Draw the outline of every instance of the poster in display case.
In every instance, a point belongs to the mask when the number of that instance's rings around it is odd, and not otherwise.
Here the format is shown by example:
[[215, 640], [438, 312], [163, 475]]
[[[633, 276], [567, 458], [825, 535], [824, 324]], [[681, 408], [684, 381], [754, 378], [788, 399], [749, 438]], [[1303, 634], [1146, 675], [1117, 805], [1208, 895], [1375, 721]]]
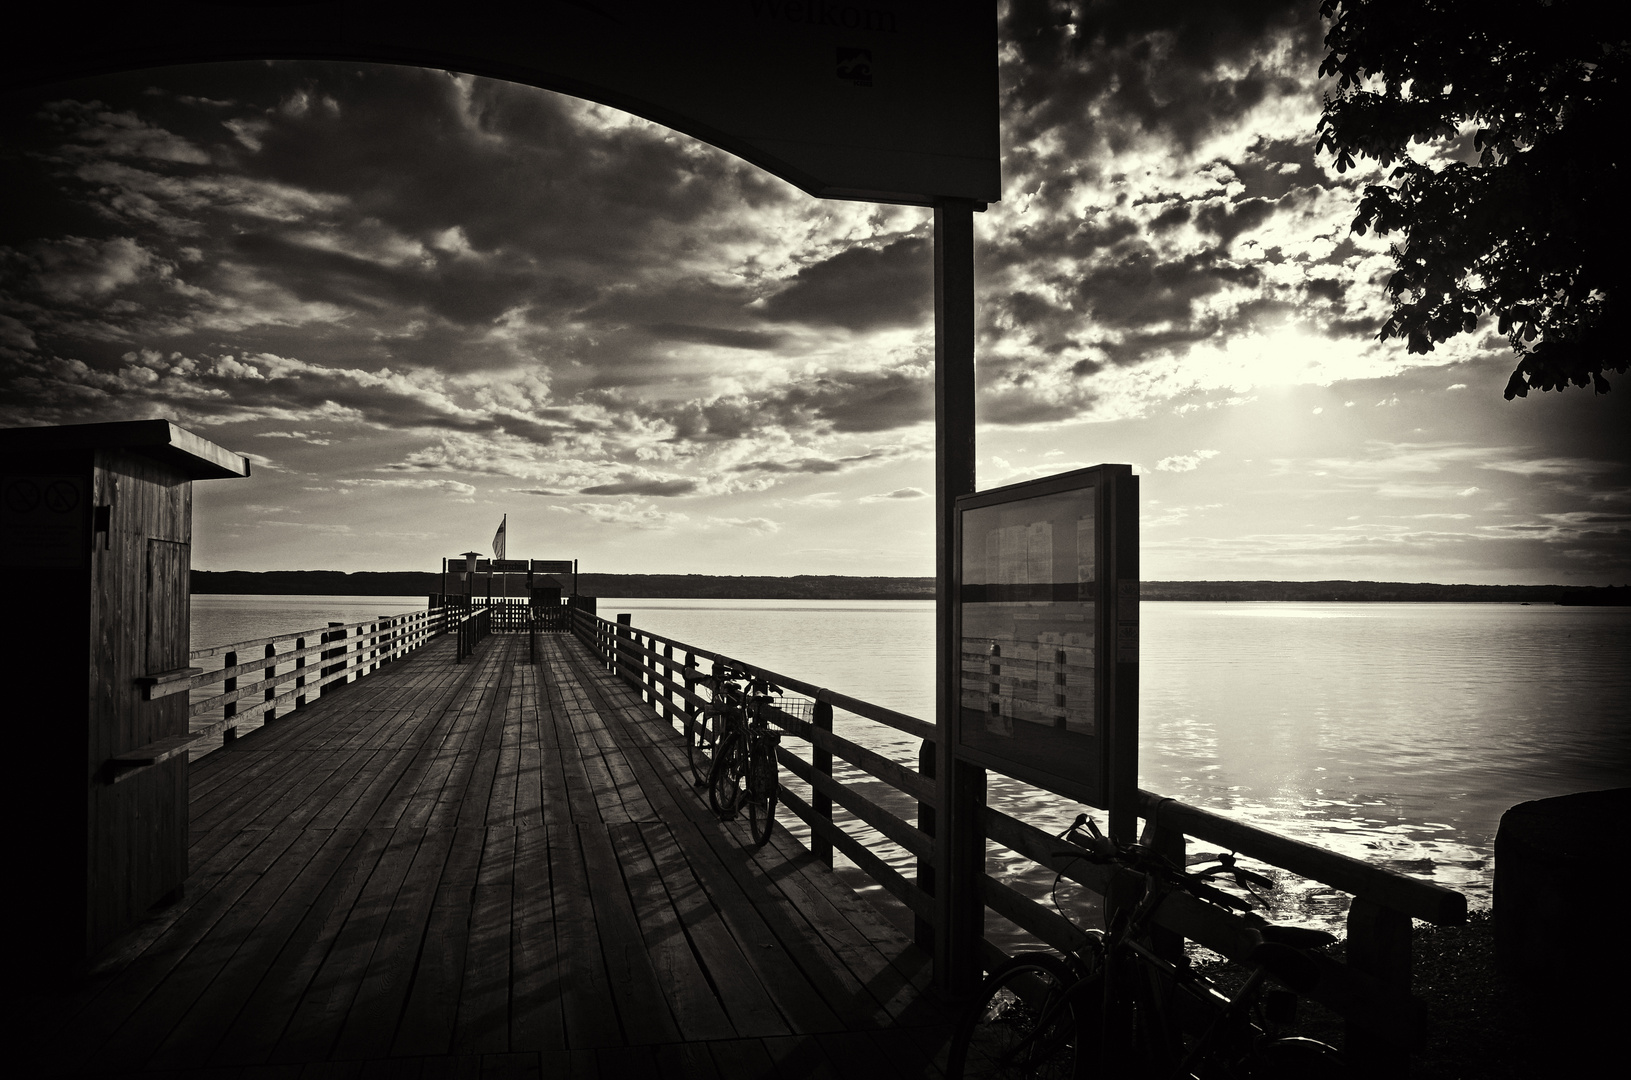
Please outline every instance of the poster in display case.
[[1104, 465], [961, 497], [957, 500], [954, 626], [960, 644], [953, 740], [959, 757], [1113, 812], [1136, 801], [1138, 573], [1137, 556], [1137, 480], [1128, 465]]

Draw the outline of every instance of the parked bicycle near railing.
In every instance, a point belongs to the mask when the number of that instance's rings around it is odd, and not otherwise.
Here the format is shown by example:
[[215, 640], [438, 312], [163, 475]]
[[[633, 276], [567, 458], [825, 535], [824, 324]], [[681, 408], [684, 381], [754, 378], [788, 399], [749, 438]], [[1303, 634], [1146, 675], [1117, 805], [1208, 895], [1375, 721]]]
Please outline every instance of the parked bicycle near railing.
[[720, 662], [715, 664], [713, 674], [701, 680], [698, 685], [708, 690], [711, 699], [706, 706], [686, 718], [684, 735], [689, 766], [695, 786], [707, 790], [715, 751], [722, 743], [729, 716], [734, 706], [730, 696], [739, 692], [738, 680], [742, 677], [733, 673], [729, 665]]
[[[1182, 869], [1147, 847], [1111, 842], [1085, 813], [1059, 836], [1076, 847], [1056, 855], [1112, 864], [1142, 876], [1143, 894], [1112, 913], [1108, 932], [1086, 931], [1086, 943], [1062, 959], [1054, 953], [1017, 954], [993, 970], [954, 1034], [947, 1075], [953, 1078], [1131, 1076], [1154, 1078], [1316, 1078], [1349, 1076], [1345, 1060], [1334, 1048], [1314, 1040], [1275, 1033], [1294, 1018], [1297, 991], [1308, 991], [1318, 979], [1318, 963], [1305, 951], [1337, 940], [1322, 930], [1270, 925], [1252, 911], [1252, 903], [1211, 883], [1226, 876], [1247, 892], [1272, 884], [1224, 855], [1214, 867], [1196, 871]], [[1231, 996], [1180, 956], [1175, 962], [1160, 955], [1150, 940], [1156, 912], [1166, 898], [1178, 891], [1241, 914], [1256, 942], [1246, 959], [1249, 977]], [[1269, 988], [1269, 976], [1291, 989]]]
[[[762, 678], [720, 663], [709, 681], [713, 705], [704, 711], [686, 741], [693, 777], [699, 785], [706, 784], [711, 809], [723, 820], [733, 820], [741, 809], [747, 809], [750, 833], [756, 845], [767, 843], [772, 829], [779, 782], [776, 752], [781, 734], [768, 725], [778, 688]], [[711, 747], [704, 779], [702, 767], [704, 744]]]

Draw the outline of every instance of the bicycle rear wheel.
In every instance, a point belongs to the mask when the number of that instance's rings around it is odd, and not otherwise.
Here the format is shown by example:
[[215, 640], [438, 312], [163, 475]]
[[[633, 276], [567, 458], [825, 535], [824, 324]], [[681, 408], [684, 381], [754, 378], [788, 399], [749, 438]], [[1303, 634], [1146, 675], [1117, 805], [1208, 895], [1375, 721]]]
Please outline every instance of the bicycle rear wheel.
[[768, 840], [772, 830], [777, 797], [778, 779], [775, 737], [767, 732], [758, 732], [749, 735], [748, 772], [745, 799], [747, 804], [750, 832], [756, 846], [763, 846]]
[[717, 711], [705, 710], [688, 719], [686, 741], [689, 768], [696, 786], [703, 787], [709, 783], [713, 751], [718, 740], [717, 735], [720, 726]]
[[729, 732], [716, 747], [709, 779], [709, 804], [714, 813], [723, 820], [734, 818], [745, 791], [747, 766], [745, 741], [738, 732]]
[[1264, 1041], [1254, 1048], [1247, 1063], [1246, 1076], [1253, 1080], [1341, 1080], [1357, 1075], [1345, 1057], [1332, 1046], [1312, 1039], [1293, 1036]]
[[1096, 977], [1082, 990], [1074, 990], [1078, 981], [1066, 964], [1053, 955], [1038, 953], [1017, 955], [995, 969], [982, 986], [978, 1001], [957, 1026], [950, 1049], [947, 1075], [953, 1080], [983, 1080], [987, 1078], [1036, 1078], [1040, 1080], [1072, 1080], [1084, 1074], [1085, 1065], [1094, 1043], [1080, 1021], [1095, 1015], [1099, 996], [1092, 988], [1099, 985]]

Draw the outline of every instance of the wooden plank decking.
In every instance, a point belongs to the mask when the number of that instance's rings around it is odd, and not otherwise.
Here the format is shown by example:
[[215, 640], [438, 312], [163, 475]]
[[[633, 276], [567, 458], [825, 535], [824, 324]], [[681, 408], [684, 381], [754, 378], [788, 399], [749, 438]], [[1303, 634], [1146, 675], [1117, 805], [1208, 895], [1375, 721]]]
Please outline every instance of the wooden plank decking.
[[784, 833], [755, 853], [740, 825], [718, 823], [687, 781], [681, 740], [571, 638], [546, 634], [539, 663], [529, 663], [526, 636], [488, 638], [469, 662], [456, 666], [450, 638], [247, 736], [191, 765], [191, 871], [183, 900], [153, 914], [108, 950], [88, 979], [66, 994], [33, 1001], [25, 1040], [26, 1075], [175, 1075], [219, 1078], [533, 1076], [701, 1077], [940, 1076], [946, 1017], [922, 996], [930, 958]]

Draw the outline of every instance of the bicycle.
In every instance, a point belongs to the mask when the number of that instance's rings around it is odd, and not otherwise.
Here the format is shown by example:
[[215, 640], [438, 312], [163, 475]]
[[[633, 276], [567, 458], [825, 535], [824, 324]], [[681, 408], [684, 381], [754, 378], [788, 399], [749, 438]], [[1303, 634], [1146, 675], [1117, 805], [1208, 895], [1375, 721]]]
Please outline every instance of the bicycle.
[[709, 785], [714, 756], [721, 744], [731, 710], [740, 704], [731, 699], [742, 692], [737, 682], [746, 678], [744, 673], [736, 672], [723, 662], [716, 662], [713, 673], [704, 679], [702, 683], [710, 688], [711, 704], [694, 715], [687, 718], [685, 735], [688, 763], [695, 786], [706, 789]]
[[708, 782], [710, 807], [723, 820], [733, 820], [741, 806], [747, 809], [750, 833], [757, 847], [767, 842], [772, 830], [778, 783], [776, 749], [781, 735], [769, 728], [767, 710], [779, 689], [763, 679], [738, 673], [725, 675], [715, 692], [725, 721], [722, 743], [716, 743]]
[[[1348, 1076], [1345, 1059], [1331, 1046], [1311, 1039], [1272, 1033], [1294, 1018], [1296, 991], [1307, 992], [1318, 979], [1317, 962], [1304, 950], [1333, 943], [1337, 938], [1321, 930], [1271, 925], [1253, 912], [1251, 903], [1210, 883], [1224, 875], [1255, 897], [1254, 887], [1272, 887], [1268, 879], [1236, 865], [1232, 855], [1219, 856], [1219, 865], [1197, 872], [1180, 868], [1147, 847], [1111, 842], [1084, 813], [1059, 836], [1081, 848], [1057, 854], [1125, 867], [1144, 876], [1144, 895], [1111, 916], [1109, 932], [1088, 931], [1085, 944], [1062, 958], [1051, 953], [1020, 953], [997, 967], [984, 982], [975, 1004], [957, 1025], [950, 1051], [948, 1077], [1081, 1078], [1100, 1075], [1163, 1078], [1249, 1078], [1255, 1080]], [[1148, 941], [1156, 910], [1169, 895], [1179, 891], [1244, 915], [1257, 941], [1246, 959], [1251, 974], [1231, 997], [1182, 958], [1175, 963], [1159, 955]], [[1270, 974], [1292, 990], [1267, 990], [1264, 983]]]

